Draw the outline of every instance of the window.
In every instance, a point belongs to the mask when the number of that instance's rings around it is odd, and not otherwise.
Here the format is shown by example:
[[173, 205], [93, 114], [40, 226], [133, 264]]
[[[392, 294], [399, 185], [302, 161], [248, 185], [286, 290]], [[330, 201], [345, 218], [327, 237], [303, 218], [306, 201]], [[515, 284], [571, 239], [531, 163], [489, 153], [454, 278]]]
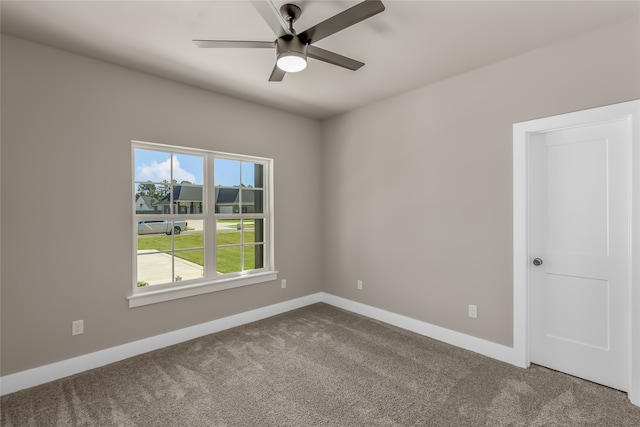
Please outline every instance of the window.
[[132, 146], [133, 163], [134, 269], [133, 294], [128, 298], [131, 307], [273, 280], [277, 278], [273, 266], [271, 160], [268, 159], [133, 141]]

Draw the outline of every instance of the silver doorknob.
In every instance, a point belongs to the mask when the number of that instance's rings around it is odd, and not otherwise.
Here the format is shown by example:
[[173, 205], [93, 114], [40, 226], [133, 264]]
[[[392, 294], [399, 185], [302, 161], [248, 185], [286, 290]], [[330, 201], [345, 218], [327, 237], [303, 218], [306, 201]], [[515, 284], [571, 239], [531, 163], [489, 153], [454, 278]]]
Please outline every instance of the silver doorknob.
[[539, 258], [535, 258], [533, 261], [533, 264], [536, 266], [538, 266], [542, 264], [543, 262], [543, 260]]

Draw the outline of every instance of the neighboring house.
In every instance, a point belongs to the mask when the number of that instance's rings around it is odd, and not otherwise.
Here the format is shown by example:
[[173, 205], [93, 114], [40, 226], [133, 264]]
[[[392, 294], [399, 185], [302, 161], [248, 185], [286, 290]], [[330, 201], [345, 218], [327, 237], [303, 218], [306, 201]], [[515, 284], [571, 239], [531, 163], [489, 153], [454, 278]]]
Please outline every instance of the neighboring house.
[[[216, 213], [240, 213], [240, 195], [239, 188], [224, 188], [216, 187], [215, 191], [216, 203]], [[243, 189], [242, 196], [242, 213], [262, 212], [261, 206], [258, 206], [258, 210], [256, 210], [255, 193], [262, 190]]]
[[[255, 199], [255, 194], [262, 191], [242, 187], [242, 208], [240, 208], [240, 188], [226, 188], [216, 187], [215, 191], [216, 207], [216, 213], [241, 213], [251, 213], [262, 210], [261, 206], [256, 206]], [[202, 187], [196, 186], [175, 185], [173, 189], [173, 202], [177, 207], [176, 212], [180, 214], [197, 214], [202, 213]], [[153, 204], [154, 209], [163, 213], [169, 213], [170, 198], [168, 193], [164, 198], [158, 201]]]
[[150, 196], [140, 195], [136, 194], [135, 206], [136, 206], [136, 214], [153, 213], [157, 213], [157, 207], [153, 205], [157, 204], [157, 200]]
[[[203, 212], [202, 203], [202, 186], [195, 186], [175, 185], [173, 188], [173, 202], [176, 207], [176, 213], [183, 214], [199, 214]], [[154, 204], [155, 208], [160, 210], [166, 214], [170, 212], [169, 206], [171, 204], [169, 192], [164, 198]]]

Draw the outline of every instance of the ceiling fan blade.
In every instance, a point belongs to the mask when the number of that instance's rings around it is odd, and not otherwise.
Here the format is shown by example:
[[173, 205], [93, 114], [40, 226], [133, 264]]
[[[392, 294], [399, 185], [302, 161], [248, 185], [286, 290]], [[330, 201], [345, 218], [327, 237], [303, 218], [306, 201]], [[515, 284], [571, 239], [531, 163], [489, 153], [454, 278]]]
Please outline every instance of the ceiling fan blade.
[[286, 22], [282, 19], [280, 14], [270, 0], [253, 0], [251, 3], [278, 38], [282, 36], [290, 33]]
[[316, 42], [379, 13], [385, 10], [385, 7], [380, 0], [366, 0], [318, 24], [310, 28], [297, 36], [305, 43], [309, 43]]
[[307, 56], [315, 59], [335, 65], [355, 71], [360, 68], [365, 64], [361, 62], [338, 54], [333, 52], [322, 49], [312, 45], [308, 46]]
[[273, 69], [270, 77], [269, 80], [270, 81], [278, 82], [282, 81], [286, 73], [286, 72], [280, 69], [276, 64]]
[[192, 40], [196, 45], [201, 48], [275, 48], [274, 42], [256, 41], [239, 41], [217, 40]]

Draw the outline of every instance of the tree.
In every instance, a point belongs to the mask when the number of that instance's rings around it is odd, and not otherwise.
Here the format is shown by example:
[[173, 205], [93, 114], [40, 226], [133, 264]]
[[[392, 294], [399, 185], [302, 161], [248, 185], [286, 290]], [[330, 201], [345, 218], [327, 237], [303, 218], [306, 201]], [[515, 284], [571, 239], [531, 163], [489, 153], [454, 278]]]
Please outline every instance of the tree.
[[156, 200], [161, 200], [168, 194], [169, 190], [168, 182], [164, 181], [168, 185], [157, 185], [150, 182], [142, 184], [138, 184], [137, 195], [144, 196], [148, 196]]

